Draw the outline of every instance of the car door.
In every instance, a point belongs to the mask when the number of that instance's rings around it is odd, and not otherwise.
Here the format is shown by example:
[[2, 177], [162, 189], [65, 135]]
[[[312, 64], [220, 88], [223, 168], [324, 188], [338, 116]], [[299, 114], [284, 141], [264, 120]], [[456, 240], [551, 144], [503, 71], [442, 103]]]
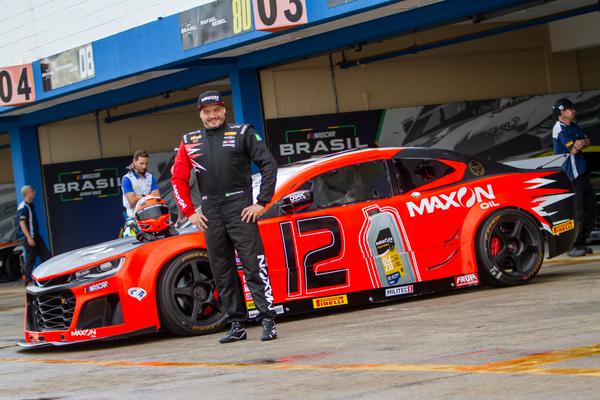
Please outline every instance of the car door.
[[[366, 259], [373, 256], [364, 243], [366, 232], [365, 224], [370, 218], [365, 212], [374, 202], [389, 198], [393, 195], [391, 181], [386, 162], [377, 160], [324, 171], [303, 183], [295, 192], [287, 194], [299, 197], [304, 189], [310, 191], [312, 198], [309, 204], [289, 212], [261, 220], [261, 235], [269, 244], [265, 246], [276, 301], [288, 301], [305, 298], [319, 298], [379, 287], [378, 278]], [[319, 308], [321, 304], [331, 303], [314, 301], [314, 308]], [[342, 304], [348, 298], [340, 297]]]

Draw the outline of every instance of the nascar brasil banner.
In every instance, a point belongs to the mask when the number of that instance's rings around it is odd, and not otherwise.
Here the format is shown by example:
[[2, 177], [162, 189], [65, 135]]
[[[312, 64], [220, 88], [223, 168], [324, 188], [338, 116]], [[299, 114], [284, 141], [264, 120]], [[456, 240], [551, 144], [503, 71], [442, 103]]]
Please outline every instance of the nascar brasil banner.
[[74, 249], [117, 238], [123, 222], [123, 212], [120, 180], [131, 160], [131, 156], [44, 165], [43, 169], [46, 200], [52, 250], [55, 255]]
[[600, 124], [597, 117], [600, 112], [600, 91], [588, 91], [548, 95], [530, 96], [397, 108], [369, 111], [274, 119], [265, 121], [268, 147], [280, 165], [352, 148], [371, 147], [429, 147], [453, 150], [469, 154], [474, 154], [497, 161], [534, 156], [552, 150], [552, 128], [557, 119], [552, 113], [552, 107], [556, 100], [566, 97], [575, 103], [578, 111], [577, 119], [584, 132], [597, 144], [600, 140]]

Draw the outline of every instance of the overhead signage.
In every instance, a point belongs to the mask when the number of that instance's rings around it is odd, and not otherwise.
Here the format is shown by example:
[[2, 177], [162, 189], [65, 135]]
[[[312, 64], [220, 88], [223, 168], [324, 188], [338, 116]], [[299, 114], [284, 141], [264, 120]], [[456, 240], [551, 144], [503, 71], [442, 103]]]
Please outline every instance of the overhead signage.
[[253, 5], [255, 28], [256, 30], [269, 31], [274, 32], [306, 24], [308, 22], [307, 13], [306, 0], [254, 0]]
[[180, 13], [179, 15], [182, 46], [184, 50], [200, 46], [253, 30], [252, 17], [252, 8], [250, 0], [216, 0], [212, 2]]
[[348, 3], [355, 1], [356, 0], [327, 0], [327, 3], [329, 8], [334, 7]]
[[95, 68], [92, 44], [88, 44], [40, 60], [40, 67], [44, 91], [48, 91], [95, 77]]
[[0, 67], [0, 106], [12, 106], [34, 102], [36, 98], [34, 85], [32, 64], [21, 65], [5, 67]]

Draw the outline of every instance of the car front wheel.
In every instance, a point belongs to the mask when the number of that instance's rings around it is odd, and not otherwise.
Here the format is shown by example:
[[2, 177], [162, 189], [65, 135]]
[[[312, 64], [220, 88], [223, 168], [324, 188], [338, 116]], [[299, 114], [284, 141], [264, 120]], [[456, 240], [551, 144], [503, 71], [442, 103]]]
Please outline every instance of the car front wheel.
[[219, 299], [214, 279], [211, 272], [206, 252], [198, 251], [191, 251], [180, 255], [162, 269], [157, 284], [157, 298], [159, 315], [162, 326], [172, 333], [183, 336], [200, 335], [214, 332], [222, 328], [225, 324], [227, 316]]
[[499, 287], [516, 285], [525, 283], [533, 279], [539, 271], [542, 265], [544, 254], [544, 244], [542, 234], [535, 220], [525, 212], [515, 209], [503, 209], [495, 212], [488, 216], [478, 230], [475, 243], [479, 275], [482, 281], [490, 285]]

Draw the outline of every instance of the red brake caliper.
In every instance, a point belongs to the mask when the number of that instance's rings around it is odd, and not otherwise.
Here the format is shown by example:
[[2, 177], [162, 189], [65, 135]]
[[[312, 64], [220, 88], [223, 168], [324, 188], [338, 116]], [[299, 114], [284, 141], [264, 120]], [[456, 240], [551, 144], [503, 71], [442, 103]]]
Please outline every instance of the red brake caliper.
[[499, 254], [501, 246], [501, 242], [499, 238], [495, 236], [491, 238], [490, 243], [490, 252], [493, 257], [495, 257]]

